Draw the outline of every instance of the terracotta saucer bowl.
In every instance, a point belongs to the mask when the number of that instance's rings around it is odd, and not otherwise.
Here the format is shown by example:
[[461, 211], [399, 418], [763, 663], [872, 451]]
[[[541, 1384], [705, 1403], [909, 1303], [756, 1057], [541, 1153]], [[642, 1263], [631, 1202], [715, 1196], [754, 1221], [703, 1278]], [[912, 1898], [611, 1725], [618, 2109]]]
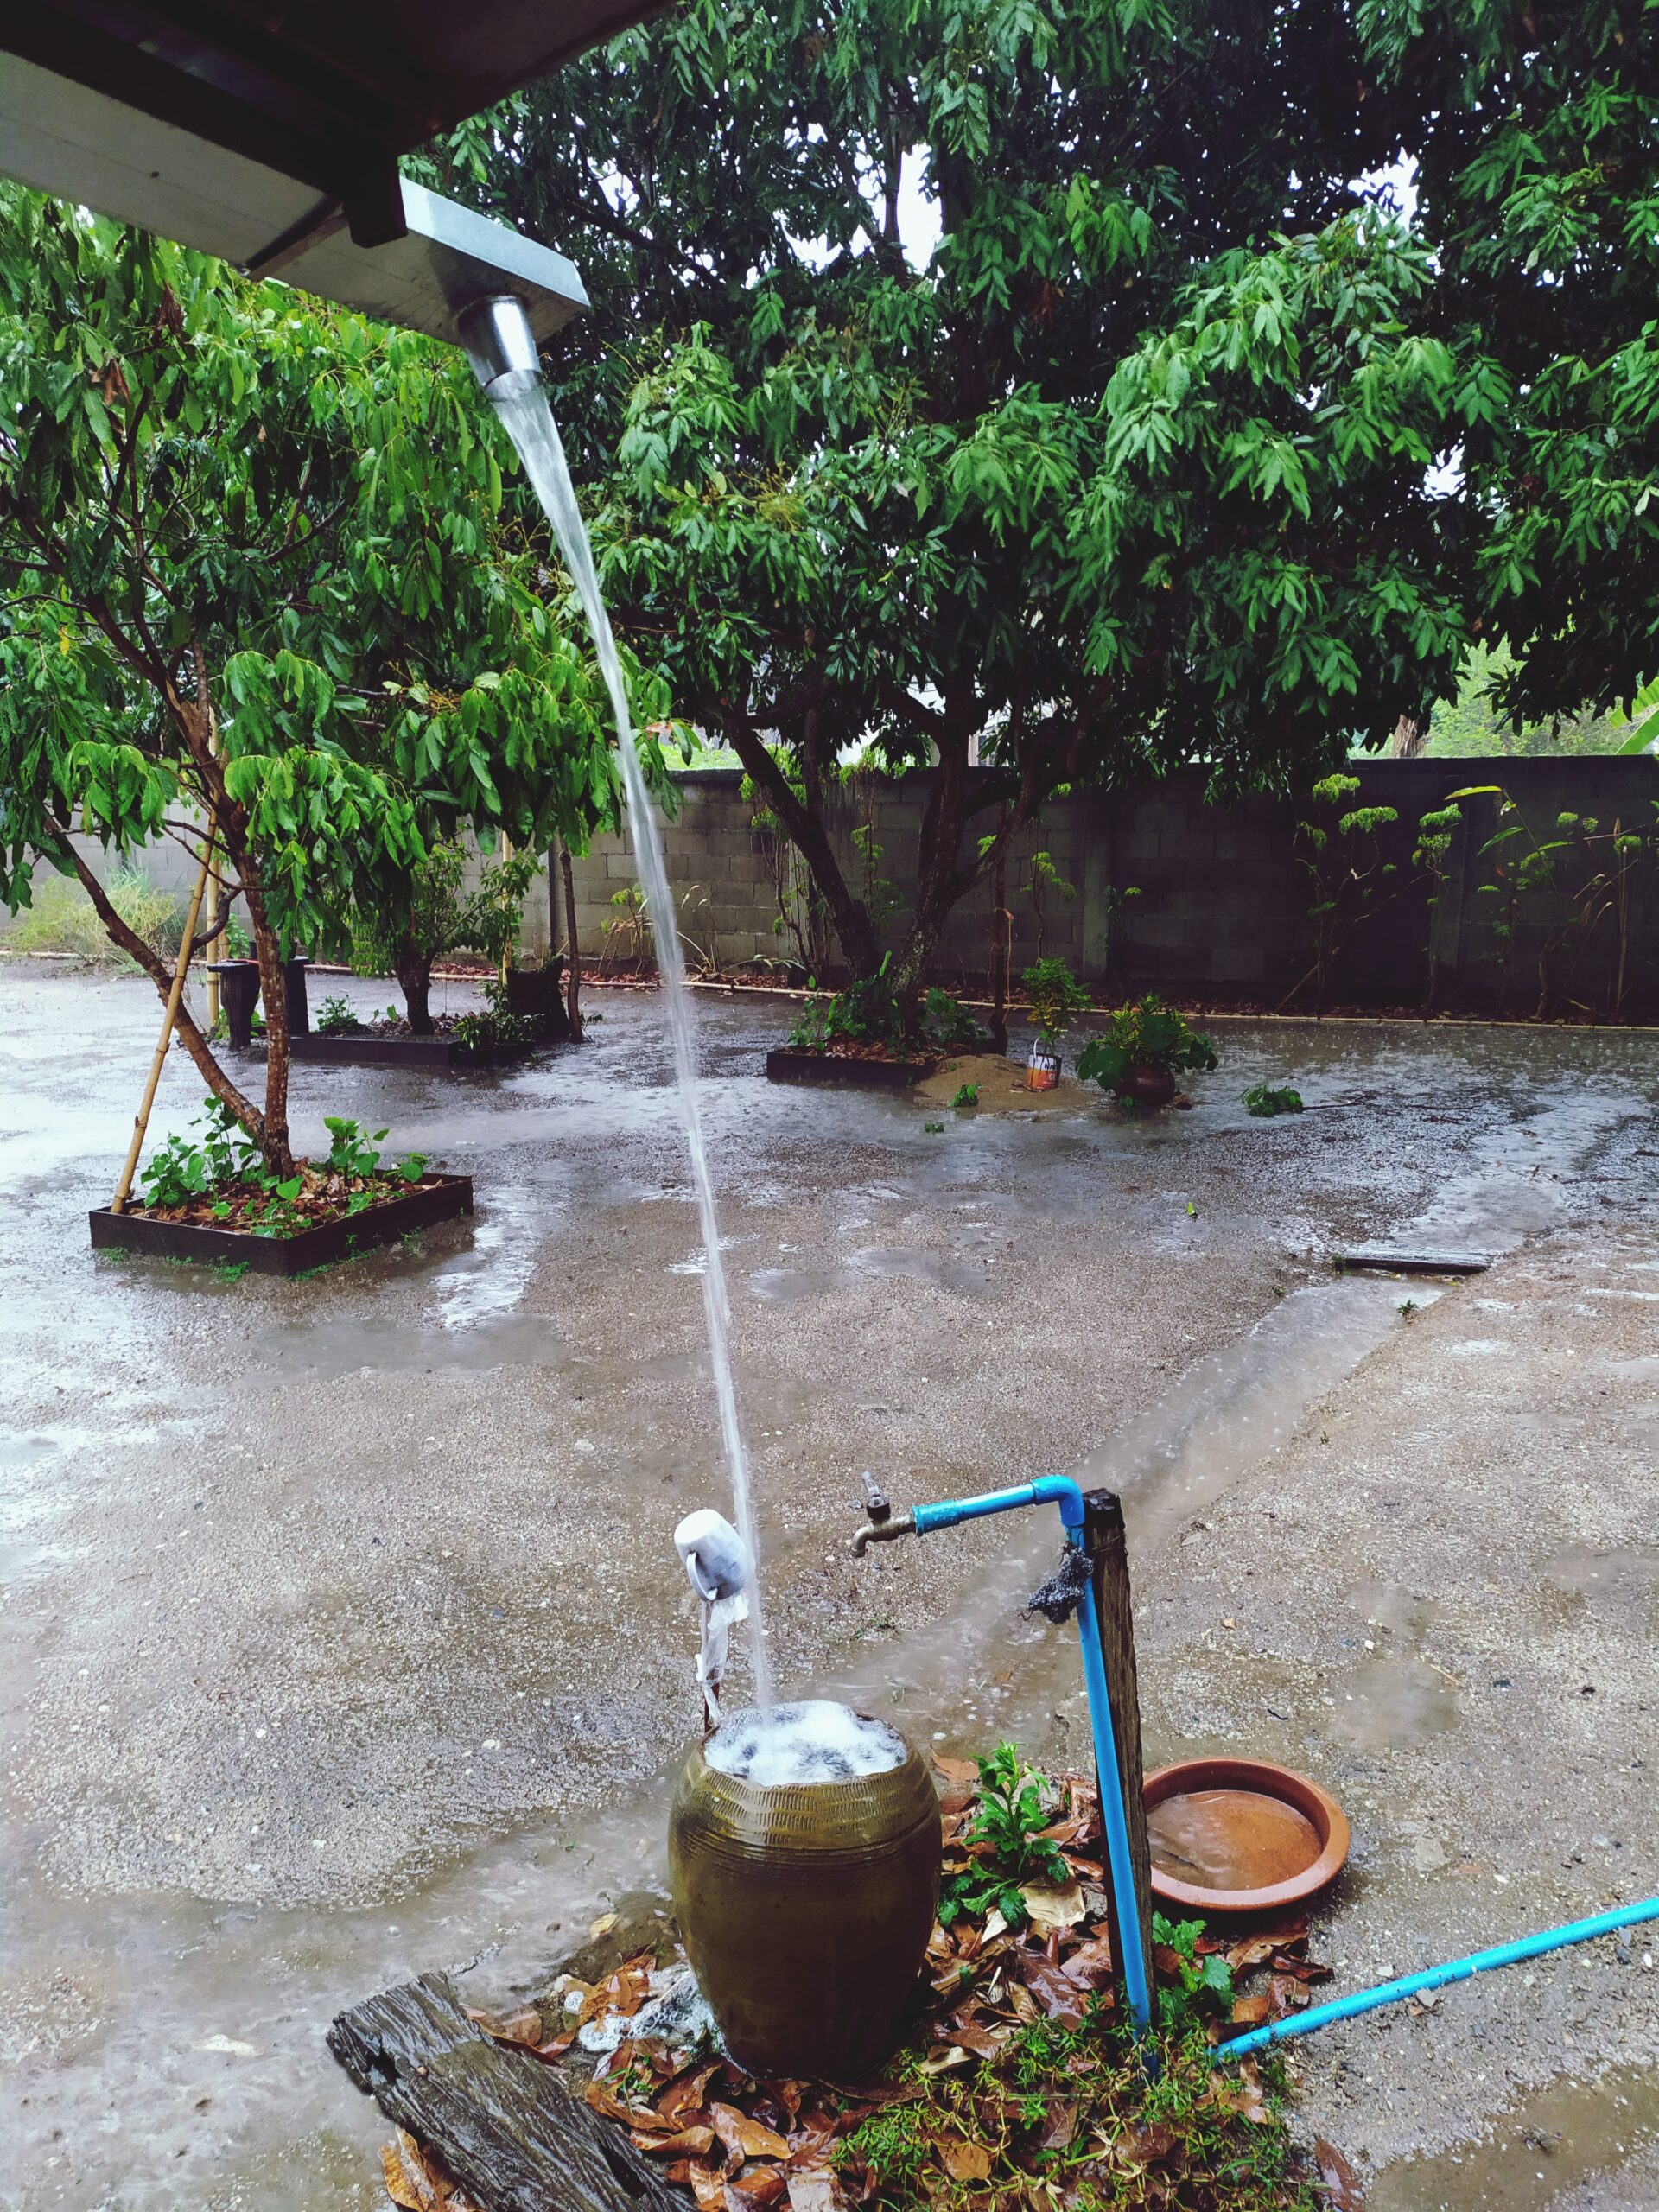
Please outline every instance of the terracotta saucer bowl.
[[[1346, 1862], [1350, 1847], [1349, 1822], [1332, 1796], [1305, 1776], [1270, 1763], [1244, 1758], [1210, 1758], [1178, 1763], [1154, 1771], [1144, 1783], [1147, 1813], [1177, 1797], [1203, 1799], [1206, 1823], [1240, 1875], [1248, 1879], [1254, 1866], [1279, 1877], [1251, 1886], [1209, 1886], [1178, 1878], [1153, 1861], [1151, 1882], [1154, 1896], [1162, 1905], [1208, 1915], [1255, 1914], [1290, 1907], [1310, 1898], [1333, 1881]], [[1306, 1838], [1307, 1863], [1298, 1870], [1284, 1871], [1285, 1830], [1294, 1837], [1303, 1821], [1312, 1833]], [[1273, 1819], [1263, 1797], [1300, 1820]]]

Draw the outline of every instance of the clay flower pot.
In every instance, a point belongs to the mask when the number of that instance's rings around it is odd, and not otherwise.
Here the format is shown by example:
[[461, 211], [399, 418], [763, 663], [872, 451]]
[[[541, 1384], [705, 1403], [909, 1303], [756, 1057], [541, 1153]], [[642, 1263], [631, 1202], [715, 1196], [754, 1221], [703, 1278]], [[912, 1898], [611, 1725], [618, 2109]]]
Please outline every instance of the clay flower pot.
[[[1185, 1912], [1236, 1916], [1279, 1910], [1309, 1898], [1333, 1881], [1346, 1862], [1350, 1844], [1349, 1823], [1332, 1796], [1307, 1777], [1268, 1762], [1216, 1757], [1169, 1765], [1147, 1777], [1144, 1790], [1153, 1847], [1152, 1891], [1162, 1905]], [[1161, 1821], [1159, 1808], [1172, 1808]]]
[[669, 1831], [671, 1885], [687, 1955], [734, 2060], [760, 2075], [855, 2082], [871, 2075], [895, 2049], [934, 1921], [941, 1847], [939, 1802], [929, 1769], [912, 1746], [901, 1765], [869, 1777], [798, 1786], [762, 1786], [709, 1767], [699, 1745], [688, 1757], [672, 1805]]
[[1130, 1069], [1125, 1080], [1125, 1092], [1135, 1106], [1142, 1111], [1155, 1111], [1168, 1106], [1176, 1095], [1177, 1087], [1173, 1073], [1166, 1068], [1139, 1066]]

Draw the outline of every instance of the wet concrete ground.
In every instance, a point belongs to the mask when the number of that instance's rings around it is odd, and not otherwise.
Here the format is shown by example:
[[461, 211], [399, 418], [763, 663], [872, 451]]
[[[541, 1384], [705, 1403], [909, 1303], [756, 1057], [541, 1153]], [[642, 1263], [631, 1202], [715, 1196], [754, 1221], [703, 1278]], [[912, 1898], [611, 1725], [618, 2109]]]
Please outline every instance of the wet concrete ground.
[[[156, 999], [139, 981], [0, 968], [5, 1853], [21, 1874], [0, 1909], [8, 2144], [0, 2204], [334, 2209], [378, 2201], [372, 2114], [336, 2075], [320, 2037], [340, 2002], [410, 1969], [463, 1964], [499, 1987], [661, 1866], [661, 1779], [695, 1716], [690, 1624], [672, 1574], [674, 1520], [722, 1502], [701, 1346], [692, 1211], [654, 999], [596, 999], [593, 1045], [504, 1077], [407, 1078], [381, 1070], [296, 1073], [302, 1147], [325, 1111], [416, 1146], [480, 1181], [480, 1212], [311, 1283], [223, 1282], [206, 1270], [92, 1257], [84, 1228], [112, 1183], [156, 1027]], [[1011, 1730], [1036, 1754], [1079, 1753], [1085, 1723], [1064, 1640], [1018, 1616], [1052, 1534], [1004, 1522], [852, 1565], [857, 1472], [879, 1469], [901, 1501], [1073, 1468], [1127, 1489], [1142, 1607], [1148, 1751], [1155, 1758], [1234, 1742], [1291, 1758], [1338, 1786], [1357, 1819], [1357, 1865], [1325, 1944], [1346, 1985], [1592, 1907], [1651, 1865], [1652, 1527], [1649, 1199], [1658, 1046], [1649, 1039], [1228, 1023], [1195, 1111], [1136, 1125], [1109, 1110], [976, 1120], [767, 1084], [760, 1073], [781, 1010], [765, 1000], [705, 1000], [705, 1088], [737, 1307], [739, 1388], [753, 1451], [779, 1675], [788, 1687], [846, 1689], [957, 1749]], [[1442, 2151], [1554, 2075], [1651, 2063], [1656, 1976], [1594, 1962], [1452, 1993], [1433, 2018], [1308, 2047], [1309, 2108], [1409, 2190], [1412, 2152]], [[1418, 1225], [1438, 1245], [1535, 1246], [1433, 1308], [1421, 1291], [1329, 1274], [1332, 1248]], [[1315, 1110], [1256, 1123], [1236, 1103], [1249, 1083], [1294, 1077]], [[157, 1128], [181, 1125], [200, 1096], [188, 1065], [170, 1065]], [[1638, 2131], [1581, 2173], [1637, 2186]]]

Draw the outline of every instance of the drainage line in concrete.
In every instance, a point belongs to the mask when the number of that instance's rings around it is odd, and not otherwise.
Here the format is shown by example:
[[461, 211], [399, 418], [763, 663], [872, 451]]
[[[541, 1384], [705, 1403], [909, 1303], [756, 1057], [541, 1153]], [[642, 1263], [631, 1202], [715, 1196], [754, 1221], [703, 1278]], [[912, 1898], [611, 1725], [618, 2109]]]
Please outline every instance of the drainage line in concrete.
[[1245, 2056], [1289, 2038], [1496, 1967], [1510, 1965], [1659, 1917], [1659, 1897], [1651, 1898], [1512, 1942], [1340, 1998], [1221, 2043], [1212, 2051], [1212, 2063]]

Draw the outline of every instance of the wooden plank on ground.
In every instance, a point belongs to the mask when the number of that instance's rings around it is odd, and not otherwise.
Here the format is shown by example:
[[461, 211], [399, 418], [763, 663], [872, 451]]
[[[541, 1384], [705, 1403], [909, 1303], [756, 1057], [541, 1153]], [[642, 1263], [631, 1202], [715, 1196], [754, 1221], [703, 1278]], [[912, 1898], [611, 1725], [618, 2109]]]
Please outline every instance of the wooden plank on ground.
[[554, 2069], [520, 2049], [490, 2039], [470, 2020], [448, 1977], [434, 1974], [385, 1992], [337, 2016], [327, 2032], [328, 2047], [359, 2088], [374, 2096], [387, 2117], [440, 2157], [459, 2188], [484, 2212], [686, 2212], [688, 2197], [665, 2183], [620, 2127], [575, 2098]]
[[1468, 1276], [1488, 1271], [1491, 1262], [1487, 1256], [1467, 1253], [1432, 1253], [1365, 1249], [1338, 1255], [1339, 1265], [1345, 1269], [1411, 1274]]

